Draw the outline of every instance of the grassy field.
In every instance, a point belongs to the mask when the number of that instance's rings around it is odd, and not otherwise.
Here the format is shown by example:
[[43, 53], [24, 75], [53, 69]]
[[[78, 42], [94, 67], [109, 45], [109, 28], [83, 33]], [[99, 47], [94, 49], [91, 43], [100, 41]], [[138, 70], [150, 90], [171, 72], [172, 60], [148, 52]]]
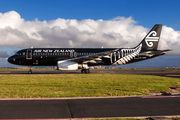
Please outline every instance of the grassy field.
[[57, 75], [0, 75], [0, 98], [43, 98], [66, 97], [81, 97], [104, 96], [113, 96], [136, 95], [145, 95], [150, 92], [154, 92], [165, 91], [167, 92], [172, 91], [167, 86], [180, 86], [180, 79], [178, 78], [161, 77], [157, 76], [147, 75], [113, 74], [59, 74]]

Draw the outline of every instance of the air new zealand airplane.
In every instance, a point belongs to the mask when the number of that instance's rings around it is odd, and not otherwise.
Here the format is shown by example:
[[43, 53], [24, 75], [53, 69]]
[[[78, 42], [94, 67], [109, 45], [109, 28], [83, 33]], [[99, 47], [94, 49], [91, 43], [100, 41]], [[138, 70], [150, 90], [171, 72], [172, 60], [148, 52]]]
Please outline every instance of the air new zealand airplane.
[[[150, 31], [145, 37], [136, 47], [130, 48], [30, 48], [21, 50], [16, 53], [12, 56], [8, 58], [8, 62], [14, 64], [18, 65], [33, 66], [57, 66], [57, 70], [76, 70], [81, 67], [81, 73], [89, 73], [89, 66], [106, 65], [121, 65], [140, 61], [145, 60], [166, 54], [167, 51], [171, 51], [169, 49], [165, 50], [157, 50], [158, 45], [160, 37], [162, 26], [157, 24]], [[32, 73], [31, 66], [29, 72], [27, 73]]]

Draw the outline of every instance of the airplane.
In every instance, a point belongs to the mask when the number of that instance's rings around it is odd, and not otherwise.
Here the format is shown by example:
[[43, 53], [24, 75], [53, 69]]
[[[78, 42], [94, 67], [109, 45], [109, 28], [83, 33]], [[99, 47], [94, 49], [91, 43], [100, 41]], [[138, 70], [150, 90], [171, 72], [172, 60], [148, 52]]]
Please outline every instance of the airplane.
[[29, 69], [28, 73], [32, 73], [32, 66], [57, 66], [57, 70], [76, 70], [81, 67], [81, 73], [90, 73], [89, 67], [91, 66], [106, 65], [122, 65], [140, 61], [145, 60], [159, 56], [166, 54], [167, 51], [171, 51], [170, 49], [162, 50], [157, 50], [161, 32], [162, 26], [161, 24], [156, 24], [138, 45], [132, 48], [79, 48], [31, 48], [23, 49], [17, 52], [13, 55], [8, 58], [8, 62], [12, 64], [30, 66], [30, 71]]

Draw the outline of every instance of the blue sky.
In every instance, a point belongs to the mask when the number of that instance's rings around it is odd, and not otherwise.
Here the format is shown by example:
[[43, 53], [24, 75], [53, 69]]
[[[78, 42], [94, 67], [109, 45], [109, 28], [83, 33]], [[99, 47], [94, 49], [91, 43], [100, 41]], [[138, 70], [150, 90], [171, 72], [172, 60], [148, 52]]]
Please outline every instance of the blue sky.
[[97, 20], [99, 19], [108, 20], [114, 18], [118, 16], [122, 16], [127, 17], [132, 16], [138, 23], [136, 24], [142, 25], [145, 27], [151, 28], [155, 23], [158, 23], [170, 26], [176, 30], [180, 30], [180, 14], [179, 16], [180, 6], [179, 8], [180, 1], [178, 0], [0, 0], [0, 12], [4, 13], [13, 10], [17, 12], [26, 20], [33, 20], [36, 18], [41, 21], [46, 20], [46, 21], [55, 19], [59, 18], [70, 19], [78, 19], [76, 20], [91, 19]]
[[[81, 21], [86, 19], [90, 19], [96, 21], [101, 19], [105, 21], [109, 21], [113, 19], [118, 17], [118, 16], [127, 18], [131, 17], [137, 23], [132, 23], [138, 26], [142, 26], [145, 28], [150, 29], [155, 24], [162, 24], [168, 27], [171, 27], [175, 32], [180, 30], [180, 14], [179, 16], [180, 9], [179, 4], [180, 6], [180, 1], [178, 0], [121, 0], [0, 0], [0, 13], [4, 14], [10, 11], [14, 11], [18, 13], [24, 21], [29, 21], [33, 22], [37, 18], [39, 22], [56, 20], [60, 18], [67, 20], [70, 19], [70, 20], [74, 19], [78, 21]], [[7, 52], [10, 55], [13, 51], [18, 50], [21, 46], [16, 46], [1, 45], [0, 48]], [[180, 66], [177, 60], [176, 63]], [[176, 42], [180, 42], [176, 40]], [[179, 57], [175, 57], [176, 59]], [[145, 64], [147, 63], [142, 63]]]

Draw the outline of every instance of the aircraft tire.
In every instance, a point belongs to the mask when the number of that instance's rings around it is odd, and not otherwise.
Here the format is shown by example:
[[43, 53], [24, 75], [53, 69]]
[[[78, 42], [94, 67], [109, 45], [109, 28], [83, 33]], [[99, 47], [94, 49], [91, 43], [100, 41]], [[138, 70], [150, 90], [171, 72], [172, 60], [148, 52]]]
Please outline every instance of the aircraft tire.
[[85, 72], [83, 68], [81, 71], [81, 73], [84, 73]]
[[85, 69], [85, 73], [88, 74], [90, 73], [89, 69]]
[[29, 72], [28, 70], [28, 74], [32, 74], [32, 73], [31, 69]]
[[90, 72], [90, 70], [88, 69], [83, 69], [82, 68], [81, 73], [84, 73], [89, 74]]

